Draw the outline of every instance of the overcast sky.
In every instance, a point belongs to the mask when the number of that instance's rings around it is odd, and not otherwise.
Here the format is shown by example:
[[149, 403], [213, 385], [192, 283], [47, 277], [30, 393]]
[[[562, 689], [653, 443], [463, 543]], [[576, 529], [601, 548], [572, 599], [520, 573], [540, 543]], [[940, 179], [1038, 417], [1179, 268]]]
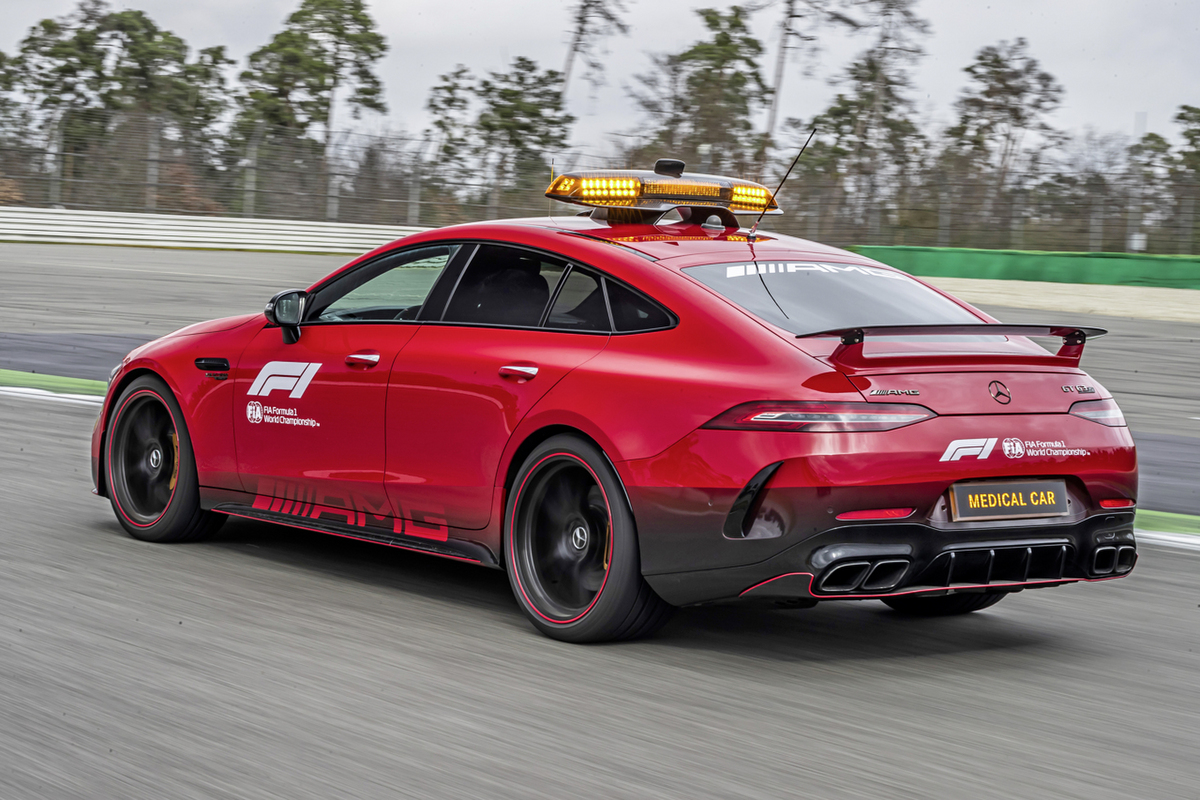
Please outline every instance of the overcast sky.
[[[1172, 118], [1181, 104], [1200, 105], [1200, 0], [930, 0], [921, 0], [917, 9], [933, 26], [925, 45], [927, 53], [915, 71], [916, 98], [925, 121], [944, 124], [951, 119], [951, 106], [965, 79], [962, 69], [980, 47], [1005, 39], [1026, 36], [1033, 54], [1067, 91], [1054, 121], [1059, 128], [1079, 132], [1087, 126], [1132, 136], [1137, 112], [1146, 112], [1147, 129], [1174, 138]], [[371, 3], [371, 9], [391, 49], [379, 67], [389, 107], [388, 116], [372, 115], [361, 122], [367, 129], [418, 132], [427, 124], [423, 104], [435, 79], [461, 62], [477, 72], [503, 69], [514, 56], [525, 55], [560, 70], [565, 56], [569, 0], [395, 0]], [[648, 66], [647, 52], [675, 52], [704, 36], [702, 25], [693, 8], [732, 5], [718, 0], [628, 0], [631, 35], [608, 40], [606, 85], [593, 92], [585, 81], [573, 79], [567, 105], [578, 118], [573, 142], [597, 154], [610, 152], [609, 133], [636, 130], [638, 112], [623, 90]], [[269, 40], [300, 0], [127, 0], [114, 6], [142, 9], [161, 25], [183, 37], [193, 49], [222, 43], [242, 65], [247, 54]], [[799, 63], [791, 66], [785, 80], [781, 118], [809, 118], [824, 108], [836, 90], [828, 84], [867, 40], [829, 31], [821, 37], [824, 50], [811, 77], [803, 77]], [[44, 17], [65, 14], [75, 6], [74, 0], [0, 0], [0, 10], [8, 21], [0, 32], [0, 49], [12, 54], [31, 24]], [[769, 7], [754, 18], [755, 31], [769, 46], [763, 74], [770, 81], [778, 39], [778, 10]]]

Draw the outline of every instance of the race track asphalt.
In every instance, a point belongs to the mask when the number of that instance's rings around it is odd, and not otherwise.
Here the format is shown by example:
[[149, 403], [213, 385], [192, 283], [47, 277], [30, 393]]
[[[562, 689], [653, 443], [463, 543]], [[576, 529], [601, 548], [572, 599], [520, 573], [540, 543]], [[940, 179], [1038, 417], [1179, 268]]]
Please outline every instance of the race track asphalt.
[[[1133, 576], [1113, 582], [1020, 593], [981, 613], [947, 620], [905, 620], [875, 602], [828, 604], [804, 612], [721, 607], [684, 610], [656, 637], [636, 643], [580, 647], [544, 640], [520, 616], [503, 573], [261, 523], [232, 522], [210, 543], [163, 547], [137, 542], [120, 530], [106, 501], [91, 496], [86, 454], [95, 408], [0, 395], [0, 798], [326, 798], [335, 797], [626, 798], [1196, 798], [1200, 781], [1200, 554], [1145, 545]], [[305, 285], [341, 261], [325, 257], [0, 245], [5, 333], [155, 336], [194, 320], [258, 308], [276, 289]], [[1090, 344], [1086, 366], [1117, 393], [1135, 426], [1163, 446], [1164, 474], [1196, 474], [1186, 441], [1200, 435], [1185, 419], [1196, 398], [1196, 358], [1178, 354], [1191, 331], [1145, 325]], [[1016, 322], [1048, 315], [1014, 309], [996, 316]]]
[[873, 601], [828, 605], [805, 611], [711, 608], [682, 610], [657, 638], [620, 645], [570, 646], [543, 639], [520, 616], [501, 572], [258, 523], [233, 522], [209, 543], [165, 547], [137, 542], [120, 530], [106, 501], [92, 497], [85, 459], [93, 409], [0, 396], [0, 798], [330, 798], [334, 797], [625, 798], [1196, 798], [1200, 733], [1200, 554], [1146, 547], [1134, 575], [1112, 583], [1023, 592], [978, 615], [944, 620], [904, 620]]

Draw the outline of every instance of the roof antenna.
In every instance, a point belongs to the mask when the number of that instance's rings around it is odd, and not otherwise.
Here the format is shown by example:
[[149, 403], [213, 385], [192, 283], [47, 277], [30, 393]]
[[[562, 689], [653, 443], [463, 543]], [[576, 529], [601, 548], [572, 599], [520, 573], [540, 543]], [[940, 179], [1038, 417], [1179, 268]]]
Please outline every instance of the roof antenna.
[[[816, 127], [814, 127], [805, 143], [791, 164], [772, 197], [777, 198], [779, 192], [810, 142], [816, 132]], [[757, 228], [763, 217], [767, 209], [766, 203], [764, 207], [751, 229], [747, 235], [749, 241], [753, 242], [756, 238], [756, 234]]]

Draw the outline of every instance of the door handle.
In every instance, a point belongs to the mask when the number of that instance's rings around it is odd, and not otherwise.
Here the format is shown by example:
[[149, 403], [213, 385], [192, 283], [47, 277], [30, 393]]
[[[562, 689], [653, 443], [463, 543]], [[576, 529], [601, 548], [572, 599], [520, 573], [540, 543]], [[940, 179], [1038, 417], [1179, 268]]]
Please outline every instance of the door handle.
[[355, 366], [369, 368], [376, 366], [380, 360], [380, 354], [373, 351], [363, 351], [350, 354], [345, 357], [345, 363], [350, 366]]
[[499, 375], [503, 378], [514, 378], [522, 382], [530, 380], [537, 376], [539, 370], [537, 366], [529, 365], [506, 365], [499, 368]]

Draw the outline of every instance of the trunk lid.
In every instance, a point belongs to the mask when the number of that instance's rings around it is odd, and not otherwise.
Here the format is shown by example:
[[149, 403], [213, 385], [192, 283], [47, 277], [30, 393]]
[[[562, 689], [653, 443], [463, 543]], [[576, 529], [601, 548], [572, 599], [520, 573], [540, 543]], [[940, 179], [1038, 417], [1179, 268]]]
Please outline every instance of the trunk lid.
[[990, 414], [1067, 413], [1073, 403], [1082, 400], [1108, 398], [1108, 394], [1098, 382], [1081, 372], [1053, 371], [1048, 372], [971, 370], [954, 372], [901, 372], [847, 376], [869, 402], [909, 402], [926, 407], [940, 415]]

